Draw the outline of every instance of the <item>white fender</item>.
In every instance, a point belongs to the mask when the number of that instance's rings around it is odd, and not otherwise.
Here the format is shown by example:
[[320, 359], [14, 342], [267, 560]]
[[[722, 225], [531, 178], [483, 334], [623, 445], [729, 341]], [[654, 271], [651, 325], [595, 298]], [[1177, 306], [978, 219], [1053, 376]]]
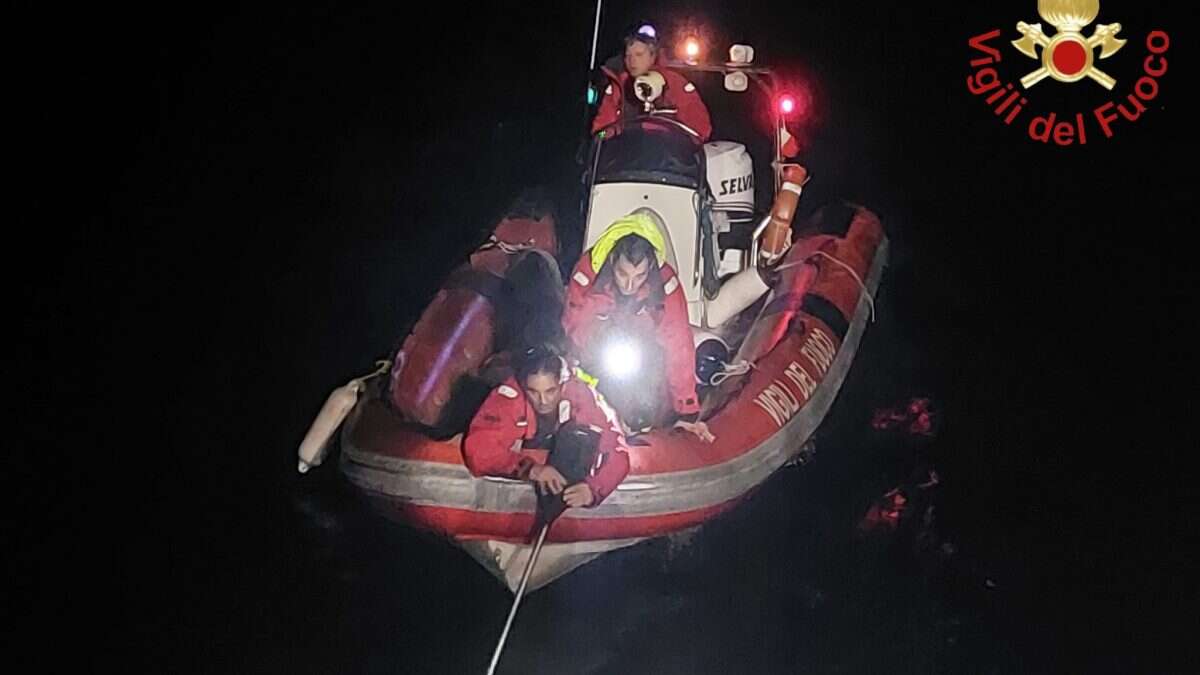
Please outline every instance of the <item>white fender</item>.
[[377, 369], [373, 372], [350, 381], [345, 385], [332, 391], [307, 432], [298, 449], [298, 471], [302, 474], [307, 473], [312, 467], [321, 465], [326, 455], [331, 438], [346, 417], [356, 404], [360, 393], [364, 390], [368, 380], [388, 373], [391, 368], [391, 361], [381, 360], [376, 362]]
[[313, 467], [318, 466], [323, 462], [333, 435], [357, 402], [359, 394], [365, 386], [361, 379], [355, 379], [344, 385], [333, 390], [313, 422], [301, 443], [298, 450], [298, 471], [303, 474]]

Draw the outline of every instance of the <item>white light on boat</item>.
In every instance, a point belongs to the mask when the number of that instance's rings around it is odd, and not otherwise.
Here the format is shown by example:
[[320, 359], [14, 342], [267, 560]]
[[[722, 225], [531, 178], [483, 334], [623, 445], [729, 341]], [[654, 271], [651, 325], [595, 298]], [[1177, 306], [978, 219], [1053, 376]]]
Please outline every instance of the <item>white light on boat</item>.
[[734, 64], [745, 65], [752, 64], [754, 57], [754, 50], [752, 46], [746, 45], [736, 44], [730, 47], [730, 63]]
[[616, 378], [623, 379], [639, 371], [641, 366], [641, 357], [640, 350], [632, 343], [621, 339], [607, 346], [604, 352], [604, 363], [606, 372]]
[[724, 84], [726, 90], [732, 92], [745, 92], [748, 88], [749, 80], [745, 73], [737, 71], [725, 73]]

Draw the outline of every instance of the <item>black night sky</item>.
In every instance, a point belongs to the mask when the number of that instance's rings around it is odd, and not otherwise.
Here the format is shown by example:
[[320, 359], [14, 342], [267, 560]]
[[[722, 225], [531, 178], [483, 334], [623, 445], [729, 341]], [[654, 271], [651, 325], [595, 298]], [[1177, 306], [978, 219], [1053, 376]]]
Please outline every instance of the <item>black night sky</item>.
[[[327, 393], [383, 357], [521, 186], [547, 184], [567, 214], [576, 212], [583, 106], [594, 6], [584, 3], [393, 4], [39, 7], [9, 24], [24, 57], [10, 60], [19, 216], [9, 229], [20, 316], [18, 399], [10, 611], [37, 638], [9, 647], [15, 672], [62, 672], [67, 662], [139, 672], [483, 672], [511, 597], [463, 552], [380, 519], [358, 503], [332, 463], [300, 479], [294, 449]], [[1101, 2], [1100, 23], [1120, 22], [1127, 45], [1100, 65], [1119, 82], [1110, 93], [1092, 81], [1038, 83], [1012, 126], [969, 90], [971, 37], [999, 28], [999, 79], [1013, 83], [1037, 65], [1008, 46], [1018, 21], [1038, 21], [1035, 1], [977, 4], [677, 2], [606, 4], [598, 59], [610, 57], [633, 21], [709, 26], [717, 40], [747, 42], [811, 96], [801, 157], [813, 174], [801, 211], [843, 198], [878, 211], [894, 244], [879, 309], [811, 467], [782, 471], [741, 508], [705, 528], [686, 557], [657, 542], [609, 555], [529, 597], [500, 672], [1183, 673], [1195, 586], [1183, 543], [1196, 503], [1184, 469], [1195, 389], [1186, 367], [1194, 303], [1188, 230], [1194, 225], [1189, 24], [1165, 3]], [[942, 478], [936, 537], [955, 551], [935, 562], [892, 550], [867, 554], [848, 541], [857, 513], [894, 478], [893, 450], [862, 433], [873, 408], [919, 393], [940, 403], [945, 426], [929, 456]], [[1168, 68], [1138, 121], [1117, 120], [1107, 139], [1091, 111], [1134, 91], [1154, 29], [1169, 33]], [[1060, 121], [1084, 112], [1088, 143], [1062, 147], [1029, 139], [1028, 122], [1056, 110]]]

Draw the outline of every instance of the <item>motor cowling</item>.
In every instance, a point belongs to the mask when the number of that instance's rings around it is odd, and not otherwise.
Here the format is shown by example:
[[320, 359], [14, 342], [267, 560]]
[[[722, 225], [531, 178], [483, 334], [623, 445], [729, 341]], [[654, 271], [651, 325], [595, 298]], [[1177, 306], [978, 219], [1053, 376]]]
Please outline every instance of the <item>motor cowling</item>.
[[[707, 142], [704, 147], [705, 157], [706, 175], [714, 209], [731, 212], [738, 215], [745, 214], [749, 216], [754, 210], [755, 182], [752, 159], [743, 144], [726, 141]], [[731, 216], [731, 220], [737, 220], [737, 216]]]

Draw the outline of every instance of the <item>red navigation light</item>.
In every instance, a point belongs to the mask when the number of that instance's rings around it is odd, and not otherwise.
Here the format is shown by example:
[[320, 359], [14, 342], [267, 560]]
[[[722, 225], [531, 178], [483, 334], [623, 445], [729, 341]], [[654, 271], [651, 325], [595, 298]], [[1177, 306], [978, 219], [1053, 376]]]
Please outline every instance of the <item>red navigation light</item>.
[[791, 94], [784, 94], [778, 98], [778, 108], [781, 114], [786, 115], [784, 116], [791, 115], [796, 109], [796, 100]]

